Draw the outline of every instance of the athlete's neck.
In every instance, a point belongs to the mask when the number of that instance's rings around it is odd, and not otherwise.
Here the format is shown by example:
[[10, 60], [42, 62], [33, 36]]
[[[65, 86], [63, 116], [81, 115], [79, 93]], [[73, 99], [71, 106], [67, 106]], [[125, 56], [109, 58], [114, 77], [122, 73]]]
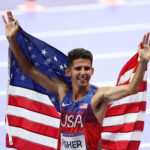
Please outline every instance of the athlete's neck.
[[76, 102], [82, 99], [88, 92], [90, 88], [90, 84], [86, 85], [88, 86], [82, 87], [73, 87], [72, 90], [73, 88], [72, 95], [72, 100]]

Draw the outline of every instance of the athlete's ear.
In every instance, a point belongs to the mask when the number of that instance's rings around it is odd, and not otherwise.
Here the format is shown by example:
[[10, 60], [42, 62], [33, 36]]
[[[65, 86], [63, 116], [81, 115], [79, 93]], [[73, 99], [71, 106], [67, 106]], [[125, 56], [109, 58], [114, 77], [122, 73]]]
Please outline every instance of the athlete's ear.
[[66, 76], [70, 77], [70, 68], [68, 67], [66, 68], [65, 69]]
[[92, 76], [94, 73], [94, 68], [92, 66]]

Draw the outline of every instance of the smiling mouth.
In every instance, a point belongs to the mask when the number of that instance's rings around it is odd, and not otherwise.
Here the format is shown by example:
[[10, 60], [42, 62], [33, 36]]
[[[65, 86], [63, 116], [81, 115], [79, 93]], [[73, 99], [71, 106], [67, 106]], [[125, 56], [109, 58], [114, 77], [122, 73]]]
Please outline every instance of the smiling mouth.
[[81, 78], [78, 80], [87, 80], [85, 78]]
[[87, 80], [87, 78], [79, 78], [77, 79], [82, 81]]
[[78, 81], [80, 84], [86, 84], [88, 82], [87, 78], [79, 78]]

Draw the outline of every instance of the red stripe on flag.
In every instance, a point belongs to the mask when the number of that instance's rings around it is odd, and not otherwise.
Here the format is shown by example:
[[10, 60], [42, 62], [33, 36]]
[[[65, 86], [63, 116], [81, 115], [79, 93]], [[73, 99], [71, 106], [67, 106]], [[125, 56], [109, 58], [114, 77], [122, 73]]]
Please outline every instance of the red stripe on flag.
[[109, 111], [106, 112], [105, 118], [112, 116], [116, 116], [125, 114], [130, 113], [136, 113], [140, 111], [145, 111], [146, 109], [146, 102], [138, 102], [140, 103], [136, 102], [138, 103], [134, 103], [124, 104], [120, 105], [109, 108]]
[[147, 89], [147, 81], [142, 81], [139, 89], [139, 92], [144, 91], [148, 90]]
[[[138, 149], [140, 142], [141, 141], [117, 141], [115, 142], [107, 140], [102, 140], [102, 145], [103, 149], [116, 150], [138, 150]], [[123, 149], [126, 148], [128, 149]]]
[[122, 133], [129, 132], [137, 130], [143, 131], [144, 127], [144, 122], [142, 121], [136, 121], [138, 122], [131, 123], [127, 123], [119, 125], [111, 126], [103, 127], [103, 132], [109, 132], [118, 133], [116, 132]]
[[40, 114], [44, 114], [55, 118], [59, 118], [60, 120], [60, 116], [57, 111], [55, 107], [46, 105], [47, 104], [40, 103], [29, 99], [24, 97], [14, 96], [10, 96], [9, 94], [9, 100], [8, 105], [12, 105], [15, 106], [25, 108], [32, 111], [42, 113]]
[[9, 141], [8, 136], [7, 134], [6, 137], [6, 146], [11, 148], [15, 148], [14, 147], [19, 150], [56, 150], [56, 149], [42, 145], [28, 141], [17, 137], [12, 137], [13, 143], [13, 145], [10, 145], [8, 141]]
[[38, 124], [40, 123], [33, 122], [24, 118], [14, 116], [8, 115], [7, 116], [9, 121], [9, 125], [12, 126], [13, 126], [17, 127], [22, 128], [29, 131], [40, 134], [51, 137], [56, 138], [58, 139], [59, 137], [59, 128], [57, 128], [49, 126], [42, 124]]

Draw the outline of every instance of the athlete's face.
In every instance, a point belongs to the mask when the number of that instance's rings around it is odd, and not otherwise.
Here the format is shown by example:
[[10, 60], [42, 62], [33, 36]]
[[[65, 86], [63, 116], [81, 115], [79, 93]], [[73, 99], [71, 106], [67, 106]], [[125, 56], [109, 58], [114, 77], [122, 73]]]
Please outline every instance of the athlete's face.
[[91, 65], [91, 61], [88, 59], [78, 58], [80, 59], [77, 59], [73, 61], [73, 65], [69, 68], [68, 67], [67, 74], [67, 75], [71, 77], [72, 85], [75, 85], [79, 87], [84, 87], [88, 85], [89, 83], [89, 81], [91, 77], [93, 74], [94, 70]]

